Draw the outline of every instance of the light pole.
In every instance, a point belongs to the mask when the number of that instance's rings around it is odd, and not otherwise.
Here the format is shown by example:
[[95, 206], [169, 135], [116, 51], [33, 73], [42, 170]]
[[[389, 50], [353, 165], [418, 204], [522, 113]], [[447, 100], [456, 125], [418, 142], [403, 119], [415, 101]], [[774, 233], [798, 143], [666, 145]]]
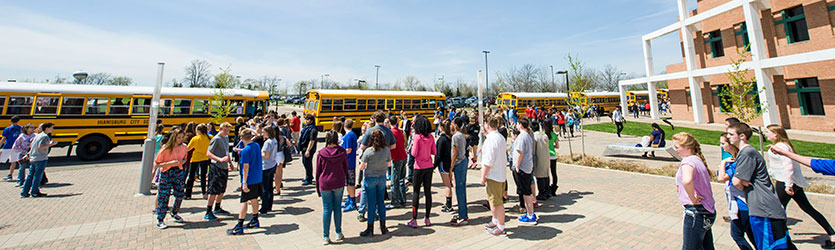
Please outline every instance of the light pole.
[[485, 91], [488, 95], [490, 93], [489, 90], [489, 81], [488, 62], [488, 54], [491, 52], [489, 51], [485, 50], [481, 52], [484, 53], [485, 57]]
[[150, 183], [153, 176], [152, 172], [154, 157], [155, 145], [154, 135], [159, 109], [159, 101], [163, 78], [164, 62], [158, 62], [158, 71], [157, 80], [152, 97], [150, 115], [148, 123], [148, 132], [144, 141], [143, 148], [142, 165], [140, 171], [139, 192], [134, 196], [139, 196], [150, 195]]
[[553, 65], [549, 65], [551, 71], [552, 81], [552, 85], [556, 86], [555, 87], [555, 92], [557, 89], [557, 87], [555, 81]]
[[[570, 107], [570, 89], [568, 77], [568, 71], [559, 71], [555, 73], [558, 74], [563, 74], [565, 75], [566, 85], [566, 89], [567, 99], [566, 106]], [[569, 155], [573, 162], [573, 151], [571, 145], [571, 138], [570, 136], [566, 138], [568, 138], [569, 150], [570, 154]], [[569, 109], [569, 112], [571, 112], [571, 109]]]
[[379, 70], [381, 66], [379, 65], [374, 65], [374, 66], [376, 69], [376, 74], [375, 85], [375, 89], [379, 90]]

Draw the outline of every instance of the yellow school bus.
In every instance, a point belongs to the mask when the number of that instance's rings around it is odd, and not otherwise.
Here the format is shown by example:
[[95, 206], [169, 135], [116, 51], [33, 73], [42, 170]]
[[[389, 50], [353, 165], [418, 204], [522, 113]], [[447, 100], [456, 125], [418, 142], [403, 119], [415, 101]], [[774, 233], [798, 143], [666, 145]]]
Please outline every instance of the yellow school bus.
[[497, 102], [500, 108], [505, 109], [515, 109], [520, 118], [525, 116], [524, 112], [527, 106], [542, 108], [556, 108], [560, 110], [567, 107], [568, 95], [563, 93], [534, 93], [512, 92], [502, 92], [497, 97]]
[[664, 100], [668, 99], [669, 95], [669, 89], [657, 89], [657, 95], [659, 99], [660, 100]]
[[[627, 103], [630, 105], [636, 102], [639, 104], [644, 104], [649, 102], [649, 91], [643, 90], [645, 91], [627, 91]], [[663, 100], [668, 98], [668, 89], [656, 89], [658, 100]]]
[[445, 94], [438, 92], [400, 91], [377, 91], [355, 90], [326, 90], [316, 89], [307, 91], [304, 107], [304, 114], [314, 114], [316, 127], [321, 131], [332, 129], [334, 117], [354, 120], [353, 128], [361, 128], [363, 122], [370, 120], [370, 116], [377, 110], [399, 115], [401, 111], [406, 111], [408, 117], [412, 117], [416, 114], [422, 114], [434, 123], [434, 111], [445, 106]]
[[[83, 160], [93, 160], [103, 158], [114, 146], [130, 144], [141, 144], [146, 137], [151, 105], [151, 100], [154, 88], [149, 86], [111, 86], [2, 82], [0, 86], [0, 119], [7, 121], [13, 116], [21, 118], [19, 124], [24, 125], [30, 123], [36, 126], [45, 122], [51, 122], [55, 124], [51, 138], [58, 143], [58, 147], [69, 146], [68, 155], [72, 152], [72, 147], [76, 145], [76, 155]], [[211, 107], [210, 100], [219, 89], [195, 88], [162, 88], [161, 92], [159, 118], [166, 127], [189, 122], [202, 123], [209, 122]], [[233, 89], [223, 89], [224, 100], [235, 107], [225, 121], [232, 122], [236, 116], [251, 116], [266, 110], [269, 96], [266, 91], [256, 91]]]
[[577, 101], [578, 104], [584, 107], [590, 105], [597, 105], [602, 108], [606, 111], [612, 111], [616, 107], [620, 105], [620, 94], [617, 92], [587, 92], [589, 93], [574, 92], [572, 94], [572, 98]]

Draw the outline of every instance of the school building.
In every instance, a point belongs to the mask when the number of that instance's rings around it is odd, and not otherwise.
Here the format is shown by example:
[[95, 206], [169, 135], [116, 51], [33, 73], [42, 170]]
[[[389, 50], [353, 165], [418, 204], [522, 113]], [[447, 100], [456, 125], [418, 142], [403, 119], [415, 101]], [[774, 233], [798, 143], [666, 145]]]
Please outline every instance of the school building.
[[[679, 12], [678, 22], [643, 36], [643, 40], [647, 77], [620, 81], [621, 91], [624, 96], [624, 85], [646, 84], [651, 92], [655, 92], [655, 82], [667, 80], [673, 119], [694, 121], [700, 123], [722, 123], [729, 115], [727, 106], [721, 99], [729, 80], [726, 74], [731, 68], [731, 59], [739, 59], [738, 50], [744, 50], [748, 59], [742, 66], [756, 81], [757, 89], [762, 91], [751, 96], [764, 107], [762, 116], [751, 122], [755, 125], [779, 124], [787, 128], [804, 130], [831, 131], [835, 126], [835, 0], [698, 0], [696, 9], [689, 9], [686, 0], [677, 0]], [[651, 40], [673, 32], [680, 33], [682, 63], [666, 66], [666, 74], [655, 75], [653, 71]], [[658, 118], [657, 100], [651, 100], [653, 118]]]

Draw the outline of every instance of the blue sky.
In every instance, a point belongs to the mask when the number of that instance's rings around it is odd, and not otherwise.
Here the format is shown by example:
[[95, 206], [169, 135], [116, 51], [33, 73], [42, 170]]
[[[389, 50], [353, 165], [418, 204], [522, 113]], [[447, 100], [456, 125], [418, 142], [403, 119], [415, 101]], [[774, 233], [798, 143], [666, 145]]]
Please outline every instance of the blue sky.
[[[489, 66], [491, 82], [497, 72], [525, 64], [553, 65], [557, 71], [566, 67], [566, 54], [578, 55], [589, 67], [599, 68], [610, 63], [625, 72], [644, 74], [640, 36], [675, 22], [677, 16], [675, 0], [543, 1], [326, 1], [305, 1], [114, 1], [7, 1], [0, 3], [5, 17], [0, 26], [0, 79], [53, 79], [56, 75], [67, 76], [79, 69], [92, 73], [103, 72], [132, 77], [140, 86], [153, 84], [158, 60], [166, 62], [165, 81], [184, 77], [184, 69], [192, 59], [208, 60], [216, 73], [218, 67], [231, 65], [232, 73], [247, 79], [276, 74], [285, 83], [319, 78], [324, 73], [330, 74], [330, 80], [346, 83], [357, 77], [374, 83], [375, 65], [380, 65], [380, 83], [394, 82], [412, 74], [426, 84], [443, 75], [447, 81], [461, 80], [475, 82], [477, 70], [485, 68], [483, 50], [489, 50]], [[665, 64], [681, 63], [677, 32], [653, 42], [657, 73], [662, 71]], [[695, 0], [690, 0], [691, 9], [695, 8]]]

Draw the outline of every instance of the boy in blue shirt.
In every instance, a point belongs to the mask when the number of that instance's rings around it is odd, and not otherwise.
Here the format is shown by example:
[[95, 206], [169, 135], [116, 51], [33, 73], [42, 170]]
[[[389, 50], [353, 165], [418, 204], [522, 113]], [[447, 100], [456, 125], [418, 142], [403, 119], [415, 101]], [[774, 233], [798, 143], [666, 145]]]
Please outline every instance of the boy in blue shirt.
[[3, 130], [2, 135], [2, 139], [0, 139], [0, 145], [3, 147], [0, 150], [0, 163], [9, 162], [10, 166], [9, 171], [9, 175], [2, 179], [6, 181], [11, 181], [18, 161], [19, 159], [20, 153], [12, 149], [13, 145], [17, 138], [21, 133], [22, 127], [18, 125], [20, 119], [17, 115], [11, 117], [11, 125]]
[[234, 228], [227, 230], [227, 235], [241, 235], [245, 232], [243, 223], [246, 217], [247, 209], [247, 202], [252, 208], [253, 217], [245, 228], [256, 228], [260, 226], [258, 219], [259, 203], [258, 199], [263, 191], [261, 187], [262, 177], [262, 159], [260, 146], [256, 143], [251, 143], [255, 133], [250, 129], [244, 129], [241, 135], [241, 141], [246, 145], [240, 153], [240, 158], [241, 194], [241, 207], [239, 215], [238, 222]]
[[348, 212], [357, 208], [355, 197], [356, 195], [356, 170], [355, 172], [356, 164], [356, 153], [358, 146], [358, 136], [353, 131], [353, 119], [345, 119], [344, 126], [345, 134], [343, 137], [343, 142], [341, 146], [347, 151], [348, 171], [346, 177], [346, 184], [345, 184], [348, 195], [348, 197], [343, 205], [343, 212]]

